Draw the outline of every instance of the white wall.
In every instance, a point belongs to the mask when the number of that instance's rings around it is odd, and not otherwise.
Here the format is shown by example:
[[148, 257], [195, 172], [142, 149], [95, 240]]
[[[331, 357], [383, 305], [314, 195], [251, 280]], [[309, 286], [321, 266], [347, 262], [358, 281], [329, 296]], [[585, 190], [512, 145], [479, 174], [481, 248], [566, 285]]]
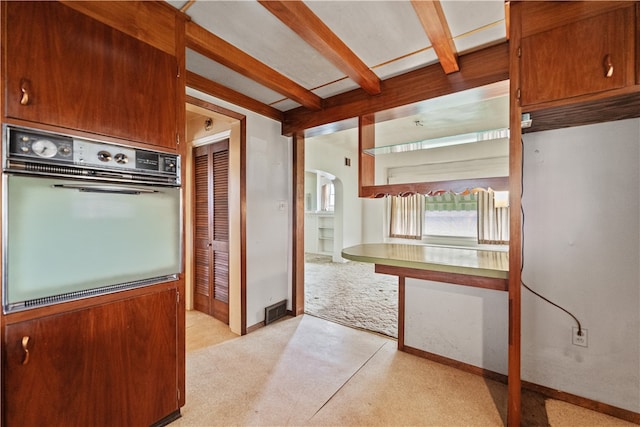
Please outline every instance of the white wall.
[[[524, 282], [544, 295], [574, 313], [588, 331], [588, 348], [578, 347], [571, 343], [572, 327], [577, 325], [571, 317], [522, 289], [522, 380], [585, 397], [634, 412], [640, 411], [640, 118], [596, 125], [524, 135]], [[502, 373], [507, 372], [507, 293], [412, 279], [406, 279], [406, 345]]]
[[281, 123], [187, 87], [187, 94], [223, 107], [246, 116], [247, 159], [246, 182], [246, 240], [247, 326], [250, 327], [264, 320], [264, 307], [288, 298], [288, 308], [291, 309], [291, 264], [290, 260], [291, 248], [291, 170], [292, 148], [291, 139], [281, 136]]
[[640, 119], [629, 120], [524, 135], [524, 187], [523, 206], [525, 214], [523, 280], [528, 285], [575, 314], [588, 331], [588, 348], [571, 345], [571, 328], [575, 323], [569, 316], [522, 289], [522, 376], [525, 380], [640, 413], [640, 176]]
[[407, 278], [405, 282], [405, 345], [439, 355], [506, 375], [508, 370], [508, 296], [507, 292]]

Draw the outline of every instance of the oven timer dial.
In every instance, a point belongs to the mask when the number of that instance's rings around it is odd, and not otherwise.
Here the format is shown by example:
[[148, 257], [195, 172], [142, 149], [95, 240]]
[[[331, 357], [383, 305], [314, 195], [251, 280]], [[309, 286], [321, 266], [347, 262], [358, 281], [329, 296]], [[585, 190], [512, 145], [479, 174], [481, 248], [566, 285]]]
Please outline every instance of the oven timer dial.
[[39, 139], [32, 143], [31, 148], [35, 154], [41, 157], [48, 158], [54, 157], [58, 151], [56, 144], [50, 140], [44, 139]]

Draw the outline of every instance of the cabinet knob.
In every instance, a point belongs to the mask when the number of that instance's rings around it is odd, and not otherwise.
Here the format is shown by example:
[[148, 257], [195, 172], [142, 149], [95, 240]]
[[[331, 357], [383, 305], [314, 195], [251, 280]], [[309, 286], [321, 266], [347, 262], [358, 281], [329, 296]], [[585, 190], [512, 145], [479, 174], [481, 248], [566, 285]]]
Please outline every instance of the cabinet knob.
[[611, 55], [607, 54], [604, 59], [605, 77], [609, 78], [613, 76], [614, 69], [613, 64], [611, 60]]
[[30, 339], [30, 337], [25, 335], [22, 339], [22, 347], [24, 354], [23, 360], [22, 361], [22, 365], [25, 365], [29, 363], [30, 353], [28, 347]]
[[31, 88], [30, 81], [27, 79], [21, 79], [20, 83], [20, 87], [22, 95], [21, 94], [20, 104], [23, 105], [28, 105], [30, 101], [30, 97], [29, 93], [31, 92]]

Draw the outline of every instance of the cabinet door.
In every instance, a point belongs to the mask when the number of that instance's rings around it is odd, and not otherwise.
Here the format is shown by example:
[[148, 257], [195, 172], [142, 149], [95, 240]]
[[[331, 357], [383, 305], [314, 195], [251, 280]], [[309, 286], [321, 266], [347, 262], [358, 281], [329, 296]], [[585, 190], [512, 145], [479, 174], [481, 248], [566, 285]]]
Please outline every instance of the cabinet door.
[[152, 294], [95, 307], [18, 323], [6, 326], [3, 360], [3, 425], [48, 426], [136, 426], [149, 425], [178, 410], [177, 389], [177, 328], [176, 289]]
[[521, 105], [526, 106], [620, 88], [633, 83], [633, 73], [632, 69], [634, 42], [632, 37], [628, 37], [629, 25], [633, 26], [633, 7], [627, 7], [575, 22], [523, 38], [521, 45]]
[[6, 65], [6, 113], [10, 117], [167, 147], [176, 147], [176, 114], [177, 62], [175, 57], [73, 10], [58, 2], [46, 1], [42, 2], [6, 2], [3, 36], [6, 35], [5, 61]]

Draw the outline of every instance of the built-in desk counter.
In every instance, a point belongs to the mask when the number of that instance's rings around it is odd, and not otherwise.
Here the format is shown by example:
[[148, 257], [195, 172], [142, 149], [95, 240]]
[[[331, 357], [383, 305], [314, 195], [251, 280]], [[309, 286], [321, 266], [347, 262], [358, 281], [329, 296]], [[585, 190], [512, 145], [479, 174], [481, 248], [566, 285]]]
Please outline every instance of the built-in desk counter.
[[382, 243], [378, 244], [363, 244], [343, 249], [342, 254], [343, 258], [355, 261], [373, 263], [377, 273], [471, 286], [506, 291], [508, 287], [508, 252], [461, 248], [420, 245]]

